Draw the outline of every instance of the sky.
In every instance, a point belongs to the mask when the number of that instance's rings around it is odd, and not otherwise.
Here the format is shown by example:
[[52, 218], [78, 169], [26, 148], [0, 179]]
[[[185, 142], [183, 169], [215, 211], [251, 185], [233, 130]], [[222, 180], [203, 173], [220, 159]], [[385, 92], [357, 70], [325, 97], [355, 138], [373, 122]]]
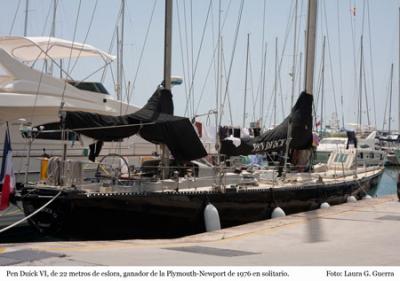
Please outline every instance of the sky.
[[[294, 13], [295, 0], [174, 0], [172, 74], [183, 77], [184, 83], [173, 88], [175, 114], [190, 117], [216, 109], [217, 92], [224, 101], [222, 124], [242, 125], [246, 92], [246, 126], [262, 117], [266, 128], [281, 121], [289, 113], [291, 102], [293, 57], [296, 61], [295, 74], [295, 97], [304, 87], [304, 35], [307, 5], [307, 0], [298, 0], [298, 11]], [[388, 129], [389, 108], [391, 104], [391, 129], [399, 128], [399, 14], [400, 0], [319, 0], [314, 92], [316, 120], [321, 120], [321, 101], [323, 96], [323, 123], [327, 125], [334, 114], [338, 117], [340, 126], [358, 122], [358, 103], [360, 92], [360, 71], [361, 35], [364, 43], [362, 91], [362, 125], [369, 123], [379, 129]], [[139, 106], [144, 105], [163, 78], [164, 4], [164, 0], [126, 0], [123, 52], [124, 84], [130, 86], [129, 102]], [[106, 51], [110, 51], [110, 44], [114, 42], [111, 53], [116, 55], [114, 32], [120, 16], [121, 0], [59, 0], [56, 21], [56, 37], [87, 43]], [[22, 36], [24, 32], [25, 12], [25, 0], [0, 0], [0, 34]], [[50, 32], [52, 7], [54, 0], [29, 0], [27, 36], [48, 36]], [[83, 78], [97, 67], [93, 61], [84, 62], [73, 69], [72, 77]], [[104, 82], [110, 93], [114, 95], [114, 83], [110, 70]], [[321, 78], [323, 37], [326, 37], [324, 78]], [[392, 101], [389, 101], [391, 64], [393, 64]], [[217, 71], [218, 53], [222, 53], [222, 72]], [[296, 53], [294, 51], [294, 23], [296, 17], [297, 21]], [[203, 122], [214, 124], [214, 114], [209, 117], [202, 117]], [[247, 49], [250, 55], [247, 65], [247, 87], [245, 87]], [[218, 34], [221, 34], [222, 51], [218, 52]], [[89, 80], [101, 80], [98, 73]], [[262, 104], [262, 90], [264, 88], [264, 103]], [[221, 21], [221, 33], [217, 32]], [[113, 68], [114, 78], [116, 72], [114, 64]], [[125, 90], [124, 99], [129, 94]]]

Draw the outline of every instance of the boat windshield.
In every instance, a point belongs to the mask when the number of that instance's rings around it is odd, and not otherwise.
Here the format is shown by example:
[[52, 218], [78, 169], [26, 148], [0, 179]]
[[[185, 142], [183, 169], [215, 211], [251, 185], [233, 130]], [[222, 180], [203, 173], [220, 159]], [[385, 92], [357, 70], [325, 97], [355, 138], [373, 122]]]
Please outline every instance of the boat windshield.
[[346, 139], [322, 139], [320, 143], [321, 144], [328, 144], [345, 145], [346, 143]]
[[84, 90], [99, 93], [109, 95], [108, 91], [107, 90], [102, 83], [98, 82], [85, 82], [73, 81], [69, 80], [68, 83], [73, 86], [81, 90]]
[[343, 163], [347, 161], [348, 154], [347, 156], [347, 154], [339, 153], [335, 156], [334, 162], [339, 163]]

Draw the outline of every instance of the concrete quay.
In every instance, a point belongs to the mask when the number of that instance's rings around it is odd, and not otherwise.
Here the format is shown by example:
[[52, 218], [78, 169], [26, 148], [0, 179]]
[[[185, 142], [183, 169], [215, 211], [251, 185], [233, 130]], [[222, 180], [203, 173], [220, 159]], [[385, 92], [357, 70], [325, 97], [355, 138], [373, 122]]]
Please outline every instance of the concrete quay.
[[378, 198], [367, 199], [353, 203], [349, 203], [309, 212], [249, 224], [213, 232], [184, 237], [176, 239], [158, 240], [80, 241], [18, 243], [0, 244], [0, 265], [7, 266], [361, 266], [400, 266], [400, 202], [395, 194]]

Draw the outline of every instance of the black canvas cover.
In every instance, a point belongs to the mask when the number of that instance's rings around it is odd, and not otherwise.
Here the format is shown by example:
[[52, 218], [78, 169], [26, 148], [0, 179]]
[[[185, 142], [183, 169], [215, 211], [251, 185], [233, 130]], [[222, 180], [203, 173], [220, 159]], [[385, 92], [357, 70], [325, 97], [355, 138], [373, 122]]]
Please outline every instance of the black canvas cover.
[[100, 141], [118, 141], [138, 133], [141, 137], [150, 142], [157, 144], [166, 144], [176, 160], [192, 160], [201, 158], [208, 155], [188, 118], [173, 116], [173, 108], [172, 95], [170, 91], [159, 87], [143, 108], [136, 112], [131, 114], [120, 116], [111, 116], [85, 112], [66, 112], [64, 128], [68, 129]]
[[302, 92], [292, 110], [290, 115], [279, 125], [275, 128], [264, 133], [257, 137], [250, 139], [241, 138], [241, 143], [237, 148], [232, 141], [226, 139], [221, 142], [221, 148], [220, 153], [229, 156], [233, 156], [254, 154], [268, 152], [284, 150], [286, 147], [289, 122], [291, 122], [291, 135], [290, 148], [295, 149], [306, 149], [311, 147], [312, 143], [312, 103], [313, 99], [312, 95]]

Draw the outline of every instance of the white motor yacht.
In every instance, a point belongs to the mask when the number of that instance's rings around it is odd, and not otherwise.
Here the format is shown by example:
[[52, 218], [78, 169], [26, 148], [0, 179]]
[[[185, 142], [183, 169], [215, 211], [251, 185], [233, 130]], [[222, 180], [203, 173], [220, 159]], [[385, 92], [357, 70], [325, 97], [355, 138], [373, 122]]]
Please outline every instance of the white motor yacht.
[[[91, 57], [101, 61], [102, 66], [93, 72], [101, 70], [112, 62], [115, 57], [90, 45], [74, 42], [52, 37], [27, 37], [5, 36], [0, 38], [0, 147], [3, 147], [6, 124], [8, 122], [10, 128], [15, 172], [18, 180], [18, 174], [33, 173], [38, 173], [40, 169], [40, 157], [46, 154], [52, 156], [62, 155], [63, 145], [61, 141], [35, 138], [29, 140], [21, 136], [21, 127], [34, 127], [40, 125], [59, 121], [60, 108], [66, 111], [82, 111], [116, 116], [135, 112], [138, 108], [116, 99], [108, 93], [102, 83], [83, 80], [74, 80], [62, 65], [69, 60], [78, 60]], [[113, 152], [132, 158], [137, 155], [149, 155], [156, 150], [156, 146], [145, 141], [137, 135], [122, 142], [110, 142], [104, 144], [101, 154], [106, 155]], [[85, 142], [81, 139], [68, 140], [68, 157], [87, 159], [89, 142]], [[51, 64], [58, 67], [62, 78], [56, 77], [46, 71], [45, 66]], [[30, 161], [28, 168], [27, 153], [29, 146]], [[37, 69], [42, 67], [43, 71]]]
[[386, 154], [384, 151], [375, 149], [375, 144], [376, 130], [368, 135], [365, 139], [359, 139], [357, 146], [350, 144], [347, 137], [327, 137], [322, 139], [317, 147], [315, 163], [326, 163], [328, 160], [331, 153], [335, 151], [342, 151], [348, 149], [354, 149], [357, 153], [357, 161], [358, 165], [365, 166], [369, 166], [382, 165], [385, 160]]

